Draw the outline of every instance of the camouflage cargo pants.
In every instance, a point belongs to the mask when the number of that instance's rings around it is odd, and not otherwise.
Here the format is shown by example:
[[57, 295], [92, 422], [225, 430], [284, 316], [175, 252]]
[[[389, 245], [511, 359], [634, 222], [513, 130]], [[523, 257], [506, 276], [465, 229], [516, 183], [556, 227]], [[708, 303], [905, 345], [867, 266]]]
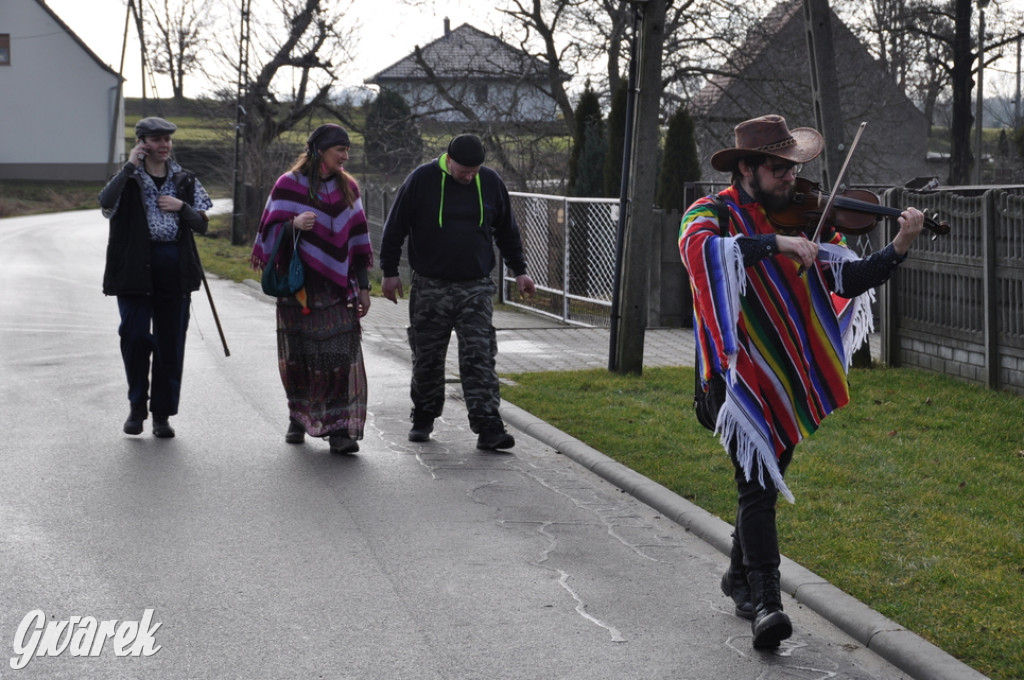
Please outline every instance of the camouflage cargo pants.
[[499, 413], [500, 393], [495, 361], [497, 350], [496, 335], [492, 324], [495, 284], [490, 278], [461, 281], [434, 279], [414, 275], [409, 300], [410, 327], [408, 333], [413, 362], [411, 397], [413, 405], [412, 417], [435, 418], [442, 414], [445, 398], [445, 362], [452, 330], [456, 332], [461, 380], [471, 430], [476, 434], [487, 428], [502, 425]]

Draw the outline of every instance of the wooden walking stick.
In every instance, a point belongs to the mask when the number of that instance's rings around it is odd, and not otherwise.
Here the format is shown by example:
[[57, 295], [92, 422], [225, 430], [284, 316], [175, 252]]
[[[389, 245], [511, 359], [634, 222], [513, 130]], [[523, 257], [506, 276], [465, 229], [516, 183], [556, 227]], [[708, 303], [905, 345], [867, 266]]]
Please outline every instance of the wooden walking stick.
[[203, 267], [195, 240], [190, 230], [188, 230], [188, 234], [192, 243], [193, 251], [194, 252], [201, 276], [202, 282], [207, 295], [213, 316], [222, 344], [226, 358], [230, 356], [230, 353], [209, 286], [205, 275], [205, 271]]

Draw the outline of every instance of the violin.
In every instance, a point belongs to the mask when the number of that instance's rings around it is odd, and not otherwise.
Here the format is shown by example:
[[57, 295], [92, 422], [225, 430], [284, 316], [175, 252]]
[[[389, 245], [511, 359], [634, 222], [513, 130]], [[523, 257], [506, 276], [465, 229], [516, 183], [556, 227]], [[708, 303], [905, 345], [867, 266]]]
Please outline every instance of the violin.
[[[789, 205], [779, 210], [767, 210], [768, 219], [777, 231], [785, 235], [793, 235], [804, 232], [820, 223], [823, 211], [832, 200], [825, 223], [840, 233], [855, 235], [866, 234], [873, 230], [882, 216], [899, 217], [903, 210], [881, 205], [879, 197], [871, 191], [863, 189], [852, 189], [840, 192], [833, 197], [822, 192], [819, 184], [798, 176], [795, 180], [795, 191]], [[924, 227], [933, 232], [933, 236], [949, 234], [950, 226], [946, 221], [940, 222], [925, 216]]]

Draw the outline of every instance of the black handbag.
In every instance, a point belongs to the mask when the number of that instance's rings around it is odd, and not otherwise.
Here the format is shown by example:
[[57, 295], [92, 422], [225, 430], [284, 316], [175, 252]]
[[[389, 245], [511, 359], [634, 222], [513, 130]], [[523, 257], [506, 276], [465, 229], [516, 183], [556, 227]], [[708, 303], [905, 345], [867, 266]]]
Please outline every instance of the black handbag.
[[283, 227], [272, 250], [268, 261], [263, 270], [261, 281], [262, 290], [265, 294], [275, 297], [287, 297], [293, 295], [304, 286], [304, 268], [298, 249], [299, 236], [298, 231], [293, 229], [293, 247], [291, 257], [284, 272], [280, 269], [277, 260], [277, 254], [286, 229]]
[[[718, 415], [726, 397], [726, 386], [724, 378], [721, 374], [713, 372], [705, 388], [701, 383], [699, 349], [698, 347], [695, 351], [695, 359], [694, 363], [695, 377], [694, 410], [698, 421], [704, 428], [715, 432]], [[731, 219], [731, 214], [720, 196], [716, 194], [714, 198], [718, 217], [720, 234], [725, 232], [722, 228], [724, 214], [729, 216], [725, 219]]]
[[704, 390], [698, 373], [696, 377], [694, 404], [695, 412], [698, 422], [705, 428], [711, 431], [715, 431], [719, 412], [725, 400], [726, 392], [726, 387], [723, 375], [714, 372], [707, 384], [708, 389]]

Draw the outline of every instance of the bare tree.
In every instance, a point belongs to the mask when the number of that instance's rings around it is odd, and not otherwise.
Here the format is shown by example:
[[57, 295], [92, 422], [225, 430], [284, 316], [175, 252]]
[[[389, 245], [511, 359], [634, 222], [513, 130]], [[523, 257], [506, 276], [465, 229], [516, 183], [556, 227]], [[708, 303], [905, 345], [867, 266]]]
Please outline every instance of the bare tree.
[[211, 24], [209, 20], [213, 5], [212, 0], [149, 0], [147, 4], [156, 27], [156, 35], [149, 40], [149, 50], [153, 59], [152, 69], [156, 72], [170, 77], [174, 99], [179, 101], [184, 98], [184, 83], [186, 76], [202, 70], [201, 56], [206, 46]]
[[[244, 177], [256, 196], [265, 196], [274, 180], [298, 154], [302, 147], [294, 143], [280, 143], [281, 137], [311, 117], [314, 112], [328, 106], [338, 60], [345, 58], [350, 35], [339, 31], [340, 25], [355, 30], [353, 21], [343, 21], [343, 9], [331, 0], [275, 0], [280, 14], [272, 17], [261, 17], [261, 26], [253, 32], [256, 67], [248, 80], [240, 106], [246, 115], [241, 132], [245, 148]], [[247, 200], [248, 223], [252, 224], [255, 208]]]
[[566, 125], [567, 131], [571, 132], [575, 127], [574, 119], [575, 115], [562, 76], [564, 63], [567, 59], [567, 55], [578, 54], [578, 47], [571, 42], [566, 48], [558, 49], [556, 38], [561, 30], [571, 30], [571, 26], [565, 26], [571, 19], [568, 9], [574, 4], [582, 4], [587, 0], [556, 0], [545, 3], [540, 0], [510, 0], [509, 7], [501, 11], [519, 24], [523, 34], [519, 45], [524, 52], [531, 53], [529, 48], [535, 34], [539, 38], [544, 58], [548, 65], [548, 73], [550, 96], [554, 99]]
[[951, 109], [950, 136], [951, 155], [948, 182], [952, 184], [967, 183], [978, 150], [971, 150], [971, 133], [974, 123], [972, 96], [979, 67], [980, 50], [975, 24], [974, 4], [985, 5], [988, 12], [984, 39], [986, 64], [1000, 58], [1003, 47], [1017, 38], [1021, 15], [1005, 11], [1001, 3], [975, 0], [872, 0], [868, 17], [852, 23], [898, 84], [903, 86], [922, 108], [929, 120], [934, 122], [936, 104], [943, 97], [949, 97]]

